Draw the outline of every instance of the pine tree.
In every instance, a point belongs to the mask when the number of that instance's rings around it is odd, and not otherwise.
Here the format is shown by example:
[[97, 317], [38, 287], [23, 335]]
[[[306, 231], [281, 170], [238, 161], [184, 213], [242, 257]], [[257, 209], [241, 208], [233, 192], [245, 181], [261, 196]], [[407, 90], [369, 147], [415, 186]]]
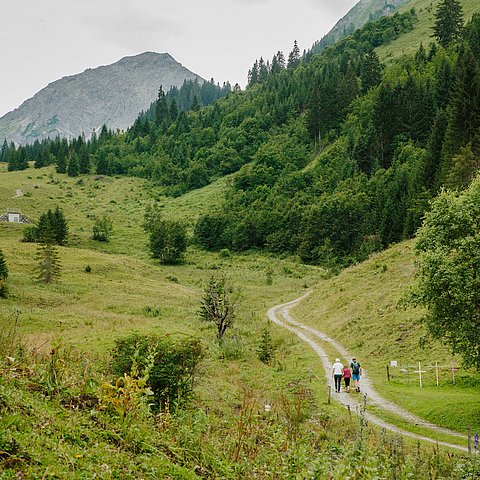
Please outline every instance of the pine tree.
[[78, 156], [76, 152], [72, 152], [71, 156], [69, 160], [67, 168], [67, 172], [68, 176], [73, 177], [74, 177], [78, 176], [79, 172], [79, 165]]
[[52, 215], [52, 219], [51, 221], [54, 237], [55, 242], [59, 245], [63, 245], [66, 243], [68, 235], [68, 224], [62, 210], [57, 206], [55, 210]]
[[0, 296], [1, 298], [5, 298], [7, 296], [8, 292], [6, 284], [6, 280], [8, 276], [8, 270], [5, 258], [3, 253], [1, 249], [0, 250]]
[[449, 120], [445, 140], [443, 156], [447, 163], [452, 157], [458, 153], [460, 147], [466, 146], [471, 141], [475, 148], [480, 127], [480, 72], [476, 61], [470, 49], [466, 46], [460, 53], [456, 71], [455, 85], [452, 94], [449, 112]]
[[160, 86], [156, 103], [155, 114], [155, 125], [159, 126], [166, 123], [168, 119], [168, 107], [165, 94], [163, 90], [162, 86]]
[[455, 155], [452, 160], [452, 166], [446, 177], [446, 186], [452, 189], [456, 189], [458, 188], [462, 189], [467, 187], [475, 177], [480, 167], [480, 158], [473, 153], [471, 144], [466, 145], [468, 146], [460, 148], [459, 154]]
[[193, 111], [199, 111], [201, 106], [199, 101], [198, 98], [197, 94], [194, 94], [191, 104], [190, 109]]
[[58, 282], [61, 274], [61, 269], [58, 252], [52, 240], [52, 236], [46, 238], [46, 241], [38, 247], [36, 255], [37, 266], [36, 273], [36, 278], [41, 282], [48, 284]]
[[295, 40], [294, 43], [293, 48], [288, 57], [287, 68], [294, 68], [298, 66], [300, 62], [300, 50], [298, 46], [297, 40]]
[[258, 64], [258, 82], [261, 83], [265, 82], [267, 80], [269, 72], [268, 68], [263, 59], [263, 57], [261, 57]]
[[434, 36], [441, 45], [446, 48], [453, 42], [459, 38], [462, 32], [464, 23], [463, 16], [463, 10], [460, 0], [442, 0], [438, 6], [435, 13]]
[[373, 87], [379, 84], [381, 80], [382, 73], [383, 67], [375, 50], [372, 50], [366, 54], [363, 60], [361, 67], [361, 72], [360, 76], [362, 85], [362, 92], [365, 93]]
[[179, 111], [177, 103], [175, 99], [172, 99], [170, 103], [169, 112], [169, 116], [172, 122], [175, 122], [179, 114]]
[[265, 329], [261, 337], [259, 345], [257, 349], [257, 354], [260, 361], [268, 365], [272, 364], [275, 354], [275, 347], [271, 337], [269, 331]]
[[248, 86], [250, 87], [258, 83], [259, 68], [258, 67], [258, 61], [256, 60], [251, 70], [249, 70], [248, 75]]

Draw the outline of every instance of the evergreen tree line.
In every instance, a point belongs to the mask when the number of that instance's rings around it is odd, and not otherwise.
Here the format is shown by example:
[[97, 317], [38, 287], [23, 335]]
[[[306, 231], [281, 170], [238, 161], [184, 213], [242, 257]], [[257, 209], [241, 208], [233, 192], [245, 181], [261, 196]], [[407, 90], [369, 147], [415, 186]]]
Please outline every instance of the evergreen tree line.
[[[31, 160], [39, 168], [55, 163], [57, 173], [67, 173], [71, 176], [88, 173], [108, 175], [133, 175], [151, 179], [164, 187], [166, 194], [179, 195], [191, 189], [202, 187], [218, 176], [235, 172], [243, 165], [251, 161], [258, 148], [267, 138], [272, 129], [283, 127], [294, 117], [305, 112], [313, 94], [310, 86], [319, 68], [326, 62], [338, 63], [337, 57], [341, 56], [342, 76], [349, 64], [355, 65], [355, 73], [359, 76], [365, 53], [371, 50], [370, 31], [366, 29], [366, 38], [356, 31], [355, 49], [344, 41], [326, 50], [324, 59], [305, 56], [305, 62], [301, 62], [300, 52], [296, 41], [284, 68], [283, 54], [279, 51], [275, 56], [263, 91], [255, 90], [240, 92], [238, 87], [234, 88], [234, 95], [229, 95], [231, 88], [227, 83], [222, 89], [212, 81], [200, 85], [195, 81], [185, 82], [178, 92], [174, 89], [165, 94], [161, 88], [154, 106], [147, 114], [141, 114], [133, 126], [125, 133], [114, 133], [103, 126], [98, 136], [95, 132], [87, 142], [83, 136], [69, 142], [64, 139], [46, 140], [22, 147], [5, 144], [0, 158], [24, 158], [21, 168], [26, 168]], [[414, 12], [387, 18], [386, 29], [399, 23], [413, 23]], [[339, 125], [344, 119], [346, 108], [342, 108], [328, 120], [327, 129], [332, 124]], [[202, 103], [215, 98], [214, 90], [217, 96], [226, 95], [207, 107], [200, 108]], [[8, 169], [20, 169], [18, 160], [8, 162]], [[179, 105], [186, 107], [190, 101], [190, 111], [183, 110]], [[337, 108], [332, 102], [331, 110]]]
[[63, 212], [58, 206], [53, 210], [50, 209], [46, 212], [42, 213], [35, 225], [29, 226], [24, 229], [24, 234], [23, 241], [28, 242], [47, 243], [61, 245], [66, 245], [68, 234], [68, 224]]
[[[372, 23], [318, 55], [308, 55], [294, 67], [268, 74], [263, 82], [243, 92], [234, 92], [206, 107], [172, 113], [172, 104], [161, 89], [155, 107], [155, 118], [142, 121], [142, 127], [115, 134], [107, 130], [96, 140], [93, 148], [87, 143], [93, 170], [101, 174], [124, 174], [150, 178], [170, 194], [179, 195], [190, 189], [202, 187], [217, 177], [236, 172], [222, 210], [200, 220], [196, 228], [197, 241], [206, 248], [265, 248], [272, 251], [297, 253], [304, 261], [332, 265], [343, 265], [362, 258], [375, 250], [413, 234], [431, 197], [445, 184], [462, 186], [473, 173], [477, 149], [479, 32], [479, 15], [455, 34], [447, 48], [431, 46], [427, 50], [421, 46], [414, 58], [403, 60], [385, 70], [372, 48], [397, 33], [411, 29], [416, 14], [412, 11]], [[444, 36], [436, 29], [439, 44]]]
[[[94, 131], [88, 140], [82, 135], [70, 141], [65, 138], [46, 139], [22, 146], [17, 146], [12, 142], [8, 143], [5, 139], [0, 151], [0, 162], [6, 162], [8, 171], [23, 170], [29, 168], [29, 162], [34, 162], [34, 168], [40, 168], [55, 164], [57, 173], [66, 173], [70, 176], [92, 173], [107, 174], [118, 174], [125, 173], [121, 167], [110, 157], [108, 163], [104, 157], [95, 155], [99, 147], [106, 141], [115, 135], [105, 124], [98, 133]], [[203, 106], [208, 105], [232, 92], [232, 88], [229, 82], [225, 82], [222, 87], [212, 79], [201, 83], [197, 80], [185, 80], [180, 88], [172, 86], [166, 94], [170, 122], [175, 120], [180, 112], [191, 110], [197, 111]], [[129, 138], [136, 138], [149, 133], [149, 120], [155, 120], [158, 101], [154, 101], [146, 112], [142, 112], [128, 132]], [[235, 84], [234, 91], [239, 90], [239, 86]]]
[[[430, 201], [442, 187], [464, 188], [480, 168], [480, 96], [479, 57], [480, 15], [475, 15], [466, 27], [453, 36], [447, 49], [433, 45], [426, 51], [422, 45], [413, 58], [405, 59], [385, 71], [372, 51], [357, 57], [351, 52], [355, 45], [351, 38], [337, 44], [340, 56], [326, 50], [311, 87], [310, 102], [304, 117], [300, 116], [282, 133], [272, 138], [257, 151], [252, 163], [242, 168], [233, 181], [222, 211], [202, 218], [196, 225], [195, 234], [198, 243], [208, 249], [230, 248], [236, 250], [255, 248], [298, 254], [304, 261], [336, 267], [363, 259], [373, 251], [412, 236], [419, 226]], [[305, 153], [300, 151], [306, 128], [318, 145], [326, 147], [313, 166], [305, 171], [300, 169]]]

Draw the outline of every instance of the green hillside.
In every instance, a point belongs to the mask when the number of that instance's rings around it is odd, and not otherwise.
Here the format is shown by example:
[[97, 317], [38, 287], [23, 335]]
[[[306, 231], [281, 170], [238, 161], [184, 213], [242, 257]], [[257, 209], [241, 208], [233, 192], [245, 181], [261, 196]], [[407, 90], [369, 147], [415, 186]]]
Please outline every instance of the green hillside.
[[342, 19], [341, 18], [328, 34], [313, 46], [312, 51], [315, 53], [320, 53], [326, 47], [347, 36], [357, 29], [362, 27], [369, 21], [374, 21], [384, 15], [391, 15], [394, 11], [399, 9], [404, 4], [410, 0], [393, 0], [389, 1], [381, 0], [366, 0], [358, 2]]
[[[265, 312], [272, 305], [288, 301], [316, 285], [338, 287], [336, 278], [323, 283], [324, 270], [299, 264], [294, 259], [269, 257], [255, 253], [227, 256], [189, 248], [184, 265], [160, 266], [149, 259], [139, 218], [122, 225], [123, 212], [134, 212], [139, 217], [151, 187], [143, 181], [121, 178], [99, 179], [93, 176], [83, 177], [83, 185], [63, 175], [37, 175], [33, 186], [30, 171], [1, 173], [0, 205], [14, 205], [31, 217], [61, 202], [72, 230], [72, 244], [58, 248], [62, 265], [61, 283], [49, 286], [36, 283], [33, 277], [36, 245], [20, 242], [24, 226], [0, 223], [0, 244], [7, 260], [9, 296], [0, 302], [0, 349], [11, 358], [0, 360], [0, 426], [0, 478], [12, 478], [19, 470], [27, 479], [44, 478], [176, 478], [288, 478], [309, 472], [331, 472], [339, 478], [350, 468], [352, 451], [360, 449], [376, 473], [389, 468], [383, 457], [383, 442], [374, 430], [360, 430], [336, 404], [327, 405], [324, 382], [309, 383], [309, 369], [319, 364], [316, 356], [291, 334], [270, 326], [269, 331], [276, 349], [274, 364], [265, 366], [257, 357], [260, 337], [267, 327]], [[197, 374], [194, 404], [175, 415], [152, 416], [139, 413], [126, 422], [116, 416], [93, 410], [90, 403], [99, 395], [99, 383], [112, 375], [105, 366], [115, 340], [132, 332], [165, 334], [174, 338], [197, 337], [203, 343], [206, 355]], [[226, 271], [242, 293], [238, 321], [220, 346], [216, 341], [213, 327], [200, 323], [196, 313], [205, 283], [211, 274]], [[115, 234], [110, 245], [104, 246], [89, 240], [91, 221], [86, 214], [92, 206], [92, 191], [116, 202], [107, 205], [114, 221]], [[167, 215], [193, 218], [214, 202], [221, 185], [214, 184], [185, 196], [164, 202]], [[428, 450], [417, 451], [406, 443], [400, 456], [407, 462], [401, 470], [415, 472], [416, 478], [425, 478]], [[452, 463], [441, 453], [435, 471], [454, 476]], [[353, 270], [338, 278], [351, 278], [357, 289], [352, 298], [364, 294]], [[25, 190], [22, 198], [11, 198], [18, 186]], [[378, 267], [369, 267], [364, 275], [378, 276]], [[307, 311], [321, 313], [313, 303], [306, 303]], [[272, 405], [273, 415], [264, 413], [264, 402]], [[426, 460], [413, 467], [414, 454]], [[328, 453], [334, 447], [336, 459], [330, 463]], [[392, 265], [388, 270], [394, 279], [398, 269]], [[400, 256], [392, 252], [392, 262]]]
[[[8, 265], [7, 296], [0, 299], [0, 479], [101, 478], [346, 479], [468, 478], [479, 474], [477, 459], [395, 435], [367, 424], [361, 410], [358, 417], [329, 399], [318, 356], [293, 334], [267, 323], [266, 310], [314, 290], [293, 312], [295, 318], [331, 335], [359, 357], [379, 392], [421, 417], [464, 433], [480, 431], [479, 375], [468, 369], [457, 370], [455, 384], [448, 368], [453, 360], [446, 347], [428, 337], [419, 311], [401, 307], [415, 273], [412, 240], [431, 201], [443, 187], [462, 190], [476, 174], [480, 120], [479, 21], [473, 22], [458, 42], [445, 49], [428, 50], [383, 68], [372, 47], [389, 47], [408, 38], [412, 46], [426, 15], [411, 12], [412, 1], [405, 12], [371, 23], [318, 56], [290, 56], [256, 72], [246, 91], [236, 91], [206, 107], [179, 112], [159, 94], [154, 117], [141, 116], [129, 131], [116, 133], [103, 129], [98, 138], [50, 141], [25, 147], [3, 144], [0, 158], [0, 214], [14, 207], [32, 221], [58, 206], [64, 211], [70, 228], [67, 245], [58, 248], [62, 272], [59, 284], [45, 285], [35, 281], [37, 244], [21, 242], [26, 225], [0, 223], [0, 248]], [[133, 333], [158, 335], [173, 349], [198, 340], [203, 357], [186, 382], [195, 394], [181, 403], [181, 390], [157, 409], [149, 394], [149, 366], [162, 354], [175, 365], [160, 371], [168, 376], [188, 367], [165, 347], [140, 361], [140, 344], [132, 343], [131, 365], [119, 374], [110, 361], [119, 354], [114, 342]], [[143, 225], [145, 209], [156, 201], [165, 218], [184, 221], [190, 239], [183, 263], [166, 266], [151, 258]], [[238, 316], [222, 341], [217, 339], [215, 326], [201, 322], [198, 314], [209, 278], [225, 274], [234, 285], [223, 294], [239, 294]], [[105, 214], [113, 221], [113, 236], [106, 244], [91, 239], [95, 219]], [[376, 415], [413, 432], [426, 434], [421, 426], [407, 425], [379, 410]], [[422, 389], [414, 370], [419, 362], [426, 370]], [[393, 359], [399, 363], [387, 383], [386, 367]], [[440, 365], [439, 386], [435, 384], [433, 365]]]
[[[428, 334], [421, 319], [424, 312], [419, 309], [404, 308], [402, 303], [407, 297], [409, 290], [414, 285], [415, 259], [412, 241], [397, 245], [359, 265], [346, 270], [337, 277], [321, 283], [312, 295], [299, 305], [293, 312], [298, 321], [314, 326], [339, 341], [359, 359], [376, 386], [384, 395], [430, 421], [458, 431], [467, 432], [469, 427], [476, 431], [480, 430], [480, 397], [478, 393], [480, 377], [473, 369], [467, 370], [461, 367], [461, 358], [453, 357], [449, 349]], [[419, 387], [418, 362], [427, 370], [423, 377], [424, 388]], [[388, 383], [386, 367], [393, 360], [398, 361], [398, 367], [389, 369], [393, 378]], [[439, 372], [440, 386], [436, 387], [435, 363], [442, 367]], [[458, 369], [453, 385], [451, 368], [452, 360]]]
[[[434, 13], [440, 0], [410, 0], [407, 4], [399, 8], [399, 12], [407, 11], [413, 7], [416, 11], [419, 22], [415, 24], [413, 30], [404, 34], [400, 37], [389, 44], [380, 46], [376, 49], [382, 60], [389, 62], [399, 58], [404, 55], [414, 54], [418, 50], [418, 46], [422, 43], [426, 49], [428, 45], [432, 40], [432, 29], [434, 22]], [[461, 0], [466, 21], [470, 20], [473, 14], [480, 12], [480, 4], [475, 0]]]

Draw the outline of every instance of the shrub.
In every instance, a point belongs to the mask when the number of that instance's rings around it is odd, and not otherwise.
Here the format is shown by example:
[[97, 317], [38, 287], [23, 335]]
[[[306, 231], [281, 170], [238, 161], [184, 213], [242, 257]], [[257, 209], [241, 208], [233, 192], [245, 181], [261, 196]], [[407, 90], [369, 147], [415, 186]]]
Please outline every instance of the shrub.
[[202, 320], [207, 322], [211, 322], [215, 324], [217, 329], [217, 339], [221, 341], [227, 328], [232, 326], [236, 317], [237, 304], [238, 300], [238, 294], [234, 291], [233, 286], [228, 283], [225, 274], [216, 277], [212, 275], [205, 289], [200, 308], [198, 313]]
[[93, 240], [104, 242], [108, 242], [111, 236], [113, 231], [112, 222], [110, 218], [106, 215], [102, 215], [104, 216], [100, 218], [97, 218], [93, 227]]
[[275, 354], [275, 347], [272, 341], [272, 339], [268, 330], [264, 330], [262, 335], [260, 341], [257, 351], [257, 353], [259, 360], [268, 365], [272, 362]]
[[153, 401], [156, 409], [166, 409], [173, 410], [189, 401], [192, 395], [195, 376], [197, 367], [203, 355], [202, 346], [199, 340], [191, 339], [176, 341], [155, 335], [146, 335], [134, 334], [126, 338], [116, 340], [111, 363], [113, 372], [119, 377], [131, 372], [134, 360], [138, 363], [139, 370], [146, 369], [149, 353], [154, 349], [156, 353], [147, 383], [153, 393]]
[[180, 222], [172, 220], [162, 220], [157, 221], [152, 227], [150, 231], [150, 240], [149, 244], [151, 253], [153, 257], [159, 259], [162, 264], [176, 264], [182, 262], [187, 246], [187, 239], [186, 228], [184, 224]]

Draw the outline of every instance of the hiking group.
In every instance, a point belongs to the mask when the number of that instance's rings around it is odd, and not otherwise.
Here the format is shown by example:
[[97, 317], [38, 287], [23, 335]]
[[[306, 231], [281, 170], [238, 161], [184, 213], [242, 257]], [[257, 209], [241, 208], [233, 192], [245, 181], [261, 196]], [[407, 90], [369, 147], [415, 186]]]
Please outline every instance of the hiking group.
[[342, 377], [344, 380], [346, 393], [350, 391], [350, 381], [352, 380], [354, 388], [356, 392], [360, 392], [360, 379], [362, 372], [361, 366], [359, 362], [353, 357], [350, 366], [342, 364], [337, 357], [332, 367], [332, 376], [334, 380], [335, 388], [335, 393], [340, 393]]

